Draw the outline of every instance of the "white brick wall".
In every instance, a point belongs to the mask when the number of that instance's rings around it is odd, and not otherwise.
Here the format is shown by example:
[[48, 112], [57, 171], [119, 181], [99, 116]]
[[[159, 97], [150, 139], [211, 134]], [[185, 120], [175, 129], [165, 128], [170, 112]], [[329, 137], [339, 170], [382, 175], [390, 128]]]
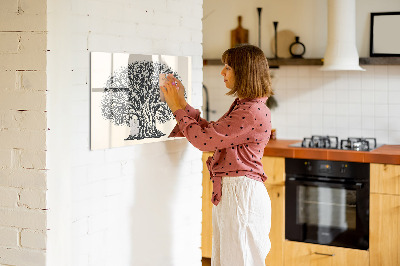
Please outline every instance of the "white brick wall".
[[45, 249], [47, 217], [46, 206], [46, 132], [47, 128], [46, 109], [46, 51], [47, 47], [46, 20], [46, 1], [18, 1], [4, 0], [0, 4], [0, 117], [0, 265], [45, 265]]
[[201, 265], [201, 161], [201, 152], [191, 147], [186, 140], [177, 140], [105, 150], [90, 151], [90, 114], [89, 53], [93, 51], [192, 56], [192, 71], [193, 105], [197, 108], [201, 107], [202, 87], [202, 0], [152, 0], [148, 1], [132, 0], [104, 0], [100, 1], [86, 0], [48, 1], [48, 65], [47, 70], [48, 100], [47, 164], [48, 172], [48, 220], [47, 265], [123, 265]]

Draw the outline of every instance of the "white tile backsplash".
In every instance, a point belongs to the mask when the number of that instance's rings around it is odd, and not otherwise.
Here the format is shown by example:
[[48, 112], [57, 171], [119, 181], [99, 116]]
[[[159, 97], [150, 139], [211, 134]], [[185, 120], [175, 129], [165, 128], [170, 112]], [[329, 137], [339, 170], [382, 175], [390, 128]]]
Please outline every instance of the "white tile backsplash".
[[[340, 139], [350, 137], [376, 137], [378, 142], [384, 144], [400, 144], [400, 66], [382, 65], [362, 65], [367, 71], [320, 71], [318, 66], [282, 66], [278, 69], [272, 69], [273, 80], [272, 84], [278, 104], [278, 108], [272, 110], [272, 127], [277, 129], [277, 137], [283, 139], [299, 139], [313, 135], [337, 135]], [[204, 83], [215, 90], [227, 92], [218, 75], [210, 75], [205, 66], [204, 71]], [[216, 100], [211, 98], [210, 106], [229, 106], [234, 99], [222, 95]], [[219, 118], [227, 108], [223, 107], [214, 116]]]

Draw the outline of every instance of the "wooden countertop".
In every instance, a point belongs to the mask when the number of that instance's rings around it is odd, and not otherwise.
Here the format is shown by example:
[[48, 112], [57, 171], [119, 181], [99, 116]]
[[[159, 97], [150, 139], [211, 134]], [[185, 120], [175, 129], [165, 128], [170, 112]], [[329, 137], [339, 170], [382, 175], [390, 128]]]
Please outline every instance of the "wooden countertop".
[[378, 148], [368, 152], [362, 151], [340, 150], [310, 148], [290, 147], [289, 145], [302, 141], [300, 140], [270, 140], [264, 151], [264, 156], [271, 156], [291, 158], [311, 159], [322, 160], [347, 161], [357, 162], [374, 163], [400, 164], [400, 145], [384, 145]]

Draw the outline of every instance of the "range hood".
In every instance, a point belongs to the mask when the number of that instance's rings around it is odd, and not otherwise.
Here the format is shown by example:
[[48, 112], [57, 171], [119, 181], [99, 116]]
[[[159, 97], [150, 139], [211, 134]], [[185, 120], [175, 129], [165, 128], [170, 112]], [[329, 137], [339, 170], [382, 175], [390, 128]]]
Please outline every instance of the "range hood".
[[359, 66], [359, 57], [356, 46], [356, 21], [355, 17], [356, 13], [355, 6], [356, 8], [355, 0], [328, 0], [328, 40], [327, 47], [325, 52], [323, 65], [319, 70], [326, 71], [334, 71], [347, 70], [366, 71]]

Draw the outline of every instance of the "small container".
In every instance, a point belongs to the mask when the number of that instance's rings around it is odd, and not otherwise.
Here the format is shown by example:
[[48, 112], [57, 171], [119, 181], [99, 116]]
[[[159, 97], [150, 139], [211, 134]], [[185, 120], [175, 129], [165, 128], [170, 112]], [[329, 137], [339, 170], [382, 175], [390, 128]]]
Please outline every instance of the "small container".
[[271, 133], [270, 138], [272, 140], [276, 140], [276, 129], [271, 129]]

